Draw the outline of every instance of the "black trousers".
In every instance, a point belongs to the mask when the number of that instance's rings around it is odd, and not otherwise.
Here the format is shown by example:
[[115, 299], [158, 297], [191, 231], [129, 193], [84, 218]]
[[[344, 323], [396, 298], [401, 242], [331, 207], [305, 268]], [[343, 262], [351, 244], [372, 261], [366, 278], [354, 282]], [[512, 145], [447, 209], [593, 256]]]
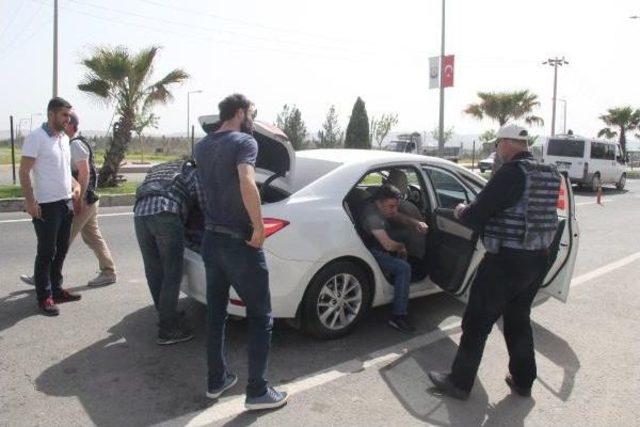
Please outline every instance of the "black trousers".
[[509, 371], [517, 385], [527, 388], [531, 386], [537, 375], [534, 351], [534, 345], [530, 321], [531, 306], [547, 270], [549, 259], [547, 253], [503, 250], [500, 254], [487, 253], [481, 263], [472, 287], [468, 304], [465, 311], [462, 323], [462, 335], [457, 353], [451, 369], [451, 380], [461, 389], [470, 391], [474, 383], [484, 349], [486, 340], [495, 322], [502, 316], [504, 324], [504, 335], [509, 354]]
[[61, 200], [56, 202], [40, 204], [41, 212], [41, 219], [32, 219], [37, 238], [37, 251], [34, 268], [34, 279], [38, 301], [40, 302], [55, 294], [61, 290], [62, 280], [62, 268], [69, 246], [69, 240], [73, 216], [71, 200]]

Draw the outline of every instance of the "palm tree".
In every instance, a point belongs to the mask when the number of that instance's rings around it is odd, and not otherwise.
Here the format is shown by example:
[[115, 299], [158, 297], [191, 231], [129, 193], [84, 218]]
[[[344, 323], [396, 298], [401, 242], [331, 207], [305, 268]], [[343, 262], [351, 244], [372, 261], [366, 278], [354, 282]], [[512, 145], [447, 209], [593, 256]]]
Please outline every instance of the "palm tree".
[[598, 132], [598, 137], [612, 138], [619, 137], [619, 142], [623, 152], [623, 154], [626, 154], [626, 131], [632, 131], [640, 127], [640, 110], [633, 110], [631, 106], [626, 106], [622, 107], [608, 109], [606, 114], [599, 117], [607, 126]]
[[537, 95], [526, 90], [511, 92], [478, 92], [478, 96], [481, 101], [476, 104], [470, 104], [463, 112], [481, 120], [486, 116], [498, 122], [500, 127], [504, 126], [508, 121], [523, 119], [528, 125], [543, 125], [544, 121], [541, 117], [531, 114], [532, 110], [540, 105]]
[[114, 103], [119, 117], [114, 127], [112, 141], [105, 155], [104, 163], [100, 171], [98, 185], [102, 187], [116, 185], [116, 179], [119, 168], [132, 137], [132, 132], [136, 125], [136, 118], [143, 112], [150, 112], [153, 106], [169, 102], [173, 97], [167, 88], [172, 84], [184, 82], [190, 76], [181, 69], [175, 69], [158, 81], [150, 83], [150, 78], [153, 71], [153, 64], [160, 47], [152, 46], [134, 54], [130, 53], [126, 47], [119, 46], [114, 48], [104, 47], [97, 48], [91, 57], [83, 59], [81, 63], [88, 69], [83, 80], [78, 86], [81, 91], [86, 92], [107, 103]]

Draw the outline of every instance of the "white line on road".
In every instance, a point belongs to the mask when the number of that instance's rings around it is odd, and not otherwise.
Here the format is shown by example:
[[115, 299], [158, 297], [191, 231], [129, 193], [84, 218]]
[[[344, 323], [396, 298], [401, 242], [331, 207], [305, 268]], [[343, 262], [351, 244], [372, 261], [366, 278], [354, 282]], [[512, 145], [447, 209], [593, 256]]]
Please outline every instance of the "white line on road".
[[[119, 213], [116, 213], [98, 214], [98, 218], [105, 217], [129, 216], [133, 215], [133, 212], [123, 212]], [[33, 220], [29, 218], [22, 218], [24, 219], [4, 220], [0, 220], [0, 224], [7, 223], [31, 222]]]
[[[284, 384], [281, 387], [288, 392], [290, 396], [334, 381], [351, 374], [374, 367], [391, 363], [409, 352], [431, 344], [458, 331], [461, 323], [459, 320], [442, 328], [375, 352], [361, 358], [352, 359], [314, 374], [302, 377], [292, 382]], [[192, 419], [187, 425], [189, 427], [204, 426], [238, 415], [244, 411], [244, 397], [238, 396], [211, 406]], [[640, 258], [640, 251], [620, 260], [611, 263], [575, 278], [571, 282], [571, 287], [576, 286], [584, 283], [627, 265]]]

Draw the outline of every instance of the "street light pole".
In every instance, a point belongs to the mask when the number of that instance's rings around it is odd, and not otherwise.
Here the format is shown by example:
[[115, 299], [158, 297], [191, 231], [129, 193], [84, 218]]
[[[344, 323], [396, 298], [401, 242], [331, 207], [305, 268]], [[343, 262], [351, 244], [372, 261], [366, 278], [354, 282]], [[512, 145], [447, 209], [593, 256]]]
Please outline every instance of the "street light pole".
[[54, 10], [53, 33], [53, 97], [56, 97], [58, 93], [58, 0], [54, 0]]
[[566, 134], [567, 128], [567, 103], [566, 99], [562, 99], [558, 98], [558, 101], [563, 102], [564, 106], [563, 104], [563, 133]]
[[438, 154], [441, 158], [444, 154], [444, 146], [445, 142], [444, 137], [444, 87], [443, 82], [444, 74], [443, 69], [444, 65], [445, 47], [445, 0], [442, 0], [442, 12], [441, 35], [441, 49], [440, 62], [439, 66], [440, 68], [439, 72], [440, 80], [439, 118], [438, 137]]
[[564, 57], [560, 58], [556, 57], [554, 58], [550, 58], [541, 64], [553, 66], [554, 68], [553, 94], [552, 113], [551, 132], [551, 136], [555, 135], [556, 108], [557, 92], [557, 74], [558, 66], [569, 64]]
[[189, 91], [187, 95], [187, 138], [189, 138], [191, 129], [190, 126], [190, 94], [194, 93], [202, 93], [202, 90], [196, 90], [194, 91]]

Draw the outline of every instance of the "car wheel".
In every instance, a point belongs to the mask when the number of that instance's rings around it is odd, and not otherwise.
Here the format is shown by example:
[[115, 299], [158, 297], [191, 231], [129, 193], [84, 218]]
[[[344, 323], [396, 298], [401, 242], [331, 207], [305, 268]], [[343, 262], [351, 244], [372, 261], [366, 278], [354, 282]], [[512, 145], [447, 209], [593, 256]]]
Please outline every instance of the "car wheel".
[[591, 189], [593, 192], [597, 192], [599, 187], [601, 186], [601, 181], [599, 173], [595, 173], [592, 178], [591, 183]]
[[480, 172], [483, 173], [485, 172], [485, 169], [484, 168], [480, 168]]
[[620, 179], [616, 185], [617, 190], [621, 191], [624, 190], [624, 189], [626, 185], [626, 173], [623, 173], [620, 178]]
[[307, 289], [303, 302], [303, 325], [306, 332], [323, 339], [333, 339], [349, 334], [361, 319], [371, 302], [371, 288], [368, 277], [360, 267], [350, 261], [341, 261], [329, 265], [317, 273]]

